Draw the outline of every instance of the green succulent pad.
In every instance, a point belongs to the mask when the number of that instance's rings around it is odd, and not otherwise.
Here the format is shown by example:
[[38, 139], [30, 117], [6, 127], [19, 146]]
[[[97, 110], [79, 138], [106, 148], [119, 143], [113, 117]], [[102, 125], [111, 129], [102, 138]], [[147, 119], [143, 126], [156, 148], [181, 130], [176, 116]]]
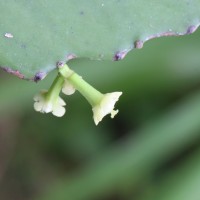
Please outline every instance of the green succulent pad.
[[57, 61], [62, 61], [66, 62], [73, 58], [81, 58], [83, 57], [95, 60], [118, 60], [123, 59], [127, 52], [135, 48], [141, 48], [144, 42], [155, 37], [165, 36], [190, 34], [196, 30], [200, 22], [200, 0], [165, 0], [161, 1], [155, 0], [111, 0], [107, 1], [103, 0], [89, 0], [85, 1], [79, 0], [62, 0], [58, 1], [52, 0], [16, 0], [1, 0], [0, 5], [0, 66], [8, 72], [16, 75], [21, 78], [30, 79], [37, 81], [43, 79], [49, 71], [55, 69]]

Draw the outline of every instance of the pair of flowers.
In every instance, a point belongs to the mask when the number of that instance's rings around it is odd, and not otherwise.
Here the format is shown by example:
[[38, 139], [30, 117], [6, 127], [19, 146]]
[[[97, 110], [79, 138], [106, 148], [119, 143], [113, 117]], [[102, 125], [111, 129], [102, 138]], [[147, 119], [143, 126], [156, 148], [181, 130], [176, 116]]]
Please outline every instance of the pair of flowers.
[[118, 112], [118, 110], [114, 110], [115, 103], [117, 102], [119, 98], [122, 94], [122, 92], [116, 92], [103, 94], [101, 93], [85, 81], [76, 73], [72, 70], [65, 64], [60, 64], [58, 67], [58, 74], [56, 78], [48, 91], [46, 90], [41, 91], [39, 94], [35, 95], [34, 100], [35, 101], [34, 106], [34, 110], [44, 113], [50, 113], [50, 112], [54, 115], [58, 117], [62, 117], [65, 113], [65, 107], [66, 103], [64, 101], [59, 95], [61, 90], [65, 95], [71, 95], [77, 90], [83, 95], [92, 106], [93, 116], [94, 121], [96, 125], [108, 114], [111, 114], [112, 119]]

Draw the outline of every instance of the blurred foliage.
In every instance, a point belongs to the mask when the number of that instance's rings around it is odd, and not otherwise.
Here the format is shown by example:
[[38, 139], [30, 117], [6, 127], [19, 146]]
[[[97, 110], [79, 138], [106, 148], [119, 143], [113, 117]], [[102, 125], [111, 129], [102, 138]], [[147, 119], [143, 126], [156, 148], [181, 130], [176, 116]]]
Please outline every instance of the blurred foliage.
[[0, 78], [0, 199], [7, 200], [53, 200], [57, 199], [84, 200], [165, 200], [199, 200], [200, 192], [199, 188], [200, 180], [200, 58], [200, 30], [191, 35], [180, 37], [161, 38], [147, 42], [143, 49], [133, 51], [121, 62], [100, 62], [85, 60], [79, 60], [71, 61], [69, 65], [93, 85], [102, 92], [123, 91], [123, 95], [117, 105], [120, 111], [114, 119], [107, 117], [96, 127], [92, 119], [92, 111], [87, 102], [78, 93], [67, 98], [67, 114], [62, 118], [57, 118], [51, 115], [44, 115], [33, 111], [33, 95], [41, 89], [48, 88], [54, 77], [56, 72], [51, 73], [45, 80], [37, 83], [22, 81], [1, 71]]

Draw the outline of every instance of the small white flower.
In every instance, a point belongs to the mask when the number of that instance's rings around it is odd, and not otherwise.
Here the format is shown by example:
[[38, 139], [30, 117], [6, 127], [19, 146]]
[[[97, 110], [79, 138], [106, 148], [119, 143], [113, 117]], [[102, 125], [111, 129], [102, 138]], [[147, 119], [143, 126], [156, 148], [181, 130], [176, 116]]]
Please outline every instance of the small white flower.
[[65, 79], [62, 90], [63, 93], [67, 95], [72, 95], [75, 91], [75, 89], [73, 85], [66, 79]]
[[52, 114], [58, 117], [62, 117], [65, 113], [65, 108], [63, 107], [67, 104], [63, 101], [63, 99], [58, 96], [55, 100], [49, 100], [47, 97], [47, 95], [48, 91], [44, 91], [46, 90], [42, 91], [39, 94], [35, 95], [34, 99], [35, 103], [34, 104], [34, 108], [35, 110], [43, 113], [47, 113], [52, 112]]
[[111, 118], [115, 118], [114, 117], [118, 112], [118, 110], [114, 110], [115, 103], [117, 102], [119, 98], [122, 94], [122, 92], [112, 92], [114, 93], [109, 93], [105, 94], [103, 98], [102, 99], [99, 104], [98, 104], [92, 108], [93, 112], [93, 118], [96, 125], [103, 119], [103, 117], [110, 113], [111, 114]]

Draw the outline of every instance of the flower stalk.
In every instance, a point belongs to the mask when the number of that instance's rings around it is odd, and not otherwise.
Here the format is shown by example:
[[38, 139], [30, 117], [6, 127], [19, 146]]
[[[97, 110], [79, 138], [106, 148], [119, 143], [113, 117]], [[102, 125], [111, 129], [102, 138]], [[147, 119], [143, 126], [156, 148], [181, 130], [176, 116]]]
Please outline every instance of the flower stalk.
[[54, 102], [57, 98], [58, 97], [63, 86], [64, 80], [63, 76], [62, 76], [59, 74], [58, 74], [51, 86], [48, 91], [46, 95], [46, 99], [49, 101], [50, 101]]
[[97, 90], [88, 83], [80, 76], [72, 70], [65, 64], [65, 65], [60, 68], [59, 71], [62, 76], [77, 90], [83, 95], [90, 104], [92, 107], [93, 113], [93, 117], [96, 125], [102, 120], [104, 116], [110, 113], [112, 118], [118, 113], [118, 110], [114, 110], [114, 106], [115, 104], [118, 100], [122, 93], [123, 92], [115, 92], [111, 93], [103, 94]]

